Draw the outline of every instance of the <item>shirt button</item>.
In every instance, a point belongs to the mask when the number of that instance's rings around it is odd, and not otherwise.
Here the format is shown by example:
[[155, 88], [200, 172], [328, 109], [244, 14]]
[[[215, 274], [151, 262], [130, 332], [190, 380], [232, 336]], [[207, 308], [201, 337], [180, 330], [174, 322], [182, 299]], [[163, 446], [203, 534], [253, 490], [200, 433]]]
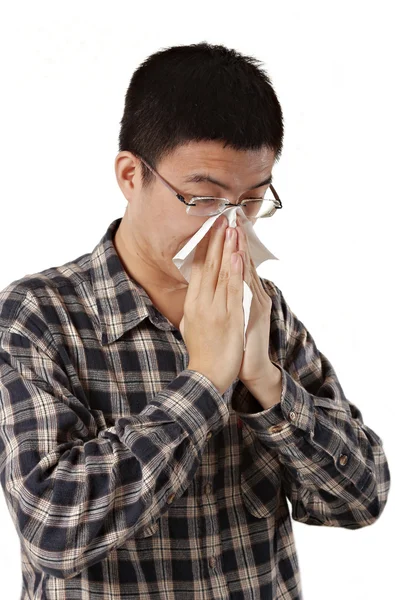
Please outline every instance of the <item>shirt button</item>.
[[269, 432], [272, 433], [276, 433], [282, 431], [283, 427], [280, 425], [276, 425], [269, 427]]
[[294, 411], [291, 411], [289, 414], [289, 418], [292, 420], [295, 420], [296, 419], [296, 415]]
[[216, 558], [215, 556], [211, 556], [209, 559], [209, 564], [211, 568], [214, 568], [216, 564]]
[[346, 463], [347, 465], [348, 459], [347, 455], [343, 454], [342, 454], [339, 459], [340, 464], [341, 464], [343, 467]]
[[207, 483], [205, 486], [205, 492], [206, 494], [210, 494], [212, 489], [212, 487], [210, 483]]
[[175, 495], [173, 492], [172, 495], [171, 493], [167, 499], [167, 503], [170, 504], [173, 502]]
[[208, 432], [206, 439], [210, 439], [212, 436], [212, 432]]

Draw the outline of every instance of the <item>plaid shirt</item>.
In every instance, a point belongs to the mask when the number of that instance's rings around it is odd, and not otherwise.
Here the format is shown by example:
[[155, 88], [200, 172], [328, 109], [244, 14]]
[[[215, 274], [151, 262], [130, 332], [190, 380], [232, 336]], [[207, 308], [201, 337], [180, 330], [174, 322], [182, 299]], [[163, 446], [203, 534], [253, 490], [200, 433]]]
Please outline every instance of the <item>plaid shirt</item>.
[[272, 302], [269, 357], [282, 373], [282, 401], [264, 411], [238, 378], [222, 396], [206, 375], [187, 368], [189, 356], [180, 332], [155, 307], [144, 289], [127, 275], [113, 244], [113, 237], [121, 219], [113, 221], [93, 251], [65, 264], [15, 280], [0, 292], [0, 478], [6, 502], [21, 542], [22, 600], [187, 599], [274, 599], [302, 599], [300, 574], [287, 499], [292, 509], [292, 519], [306, 524], [357, 529], [376, 522], [386, 504], [391, 478], [381, 438], [364, 423], [359, 409], [347, 400], [330, 361], [319, 351], [309, 332], [288, 306], [280, 290], [270, 280], [260, 279]]

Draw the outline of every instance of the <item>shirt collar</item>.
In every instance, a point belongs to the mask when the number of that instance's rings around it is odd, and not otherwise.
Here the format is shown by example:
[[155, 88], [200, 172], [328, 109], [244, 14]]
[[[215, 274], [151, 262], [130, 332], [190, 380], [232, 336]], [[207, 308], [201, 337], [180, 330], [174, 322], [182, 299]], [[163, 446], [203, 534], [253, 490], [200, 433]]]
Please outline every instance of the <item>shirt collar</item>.
[[93, 289], [97, 304], [102, 334], [102, 345], [108, 344], [116, 340], [128, 330], [136, 326], [147, 317], [158, 327], [162, 329], [174, 329], [173, 325], [157, 310], [144, 288], [136, 281], [129, 276], [124, 267], [113, 243], [113, 238], [122, 218], [117, 218], [111, 223], [100, 241], [94, 249], [91, 255], [90, 275]]

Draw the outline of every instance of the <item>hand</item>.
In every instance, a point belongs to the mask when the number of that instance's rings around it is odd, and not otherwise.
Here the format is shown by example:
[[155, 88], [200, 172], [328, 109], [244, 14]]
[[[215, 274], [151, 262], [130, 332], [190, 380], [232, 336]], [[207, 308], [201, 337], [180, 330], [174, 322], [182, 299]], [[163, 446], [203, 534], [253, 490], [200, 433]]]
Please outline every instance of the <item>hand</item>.
[[184, 315], [180, 324], [180, 329], [189, 353], [189, 369], [195, 370], [207, 376], [222, 394], [238, 376], [243, 354], [243, 337], [244, 325], [242, 301], [243, 285], [242, 260], [238, 256], [239, 268], [231, 267], [231, 256], [236, 253], [237, 233], [232, 227], [233, 237], [225, 242], [225, 229], [228, 222], [226, 216], [219, 216], [215, 224], [222, 222], [224, 226], [211, 228], [196, 247], [191, 274], [184, 305]]
[[244, 280], [250, 288], [253, 295], [249, 320], [246, 335], [246, 345], [240, 370], [238, 377], [245, 385], [251, 389], [255, 387], [259, 381], [263, 381], [268, 378], [278, 378], [278, 368], [270, 361], [269, 354], [270, 321], [272, 302], [271, 298], [264, 289], [250, 255], [248, 240], [243, 225], [237, 216], [238, 250], [243, 257], [244, 271]]

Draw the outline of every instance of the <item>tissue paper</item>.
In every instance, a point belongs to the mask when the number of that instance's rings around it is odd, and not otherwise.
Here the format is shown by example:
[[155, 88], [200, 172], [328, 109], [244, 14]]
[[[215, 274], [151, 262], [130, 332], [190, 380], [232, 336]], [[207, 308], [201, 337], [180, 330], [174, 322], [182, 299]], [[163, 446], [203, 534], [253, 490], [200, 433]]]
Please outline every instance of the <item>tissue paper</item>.
[[[264, 245], [259, 239], [254, 231], [252, 223], [246, 216], [242, 208], [238, 206], [226, 209], [219, 214], [213, 216], [206, 220], [202, 226], [190, 240], [186, 244], [173, 258], [173, 262], [188, 282], [190, 281], [191, 271], [196, 247], [201, 240], [219, 217], [224, 214], [227, 217], [229, 226], [233, 227], [237, 227], [237, 213], [239, 215], [248, 239], [251, 258], [256, 268], [264, 261], [270, 259], [279, 260]], [[252, 293], [250, 288], [244, 280], [243, 285], [243, 301], [244, 323], [244, 350], [246, 346], [246, 332], [249, 318], [252, 299]]]

